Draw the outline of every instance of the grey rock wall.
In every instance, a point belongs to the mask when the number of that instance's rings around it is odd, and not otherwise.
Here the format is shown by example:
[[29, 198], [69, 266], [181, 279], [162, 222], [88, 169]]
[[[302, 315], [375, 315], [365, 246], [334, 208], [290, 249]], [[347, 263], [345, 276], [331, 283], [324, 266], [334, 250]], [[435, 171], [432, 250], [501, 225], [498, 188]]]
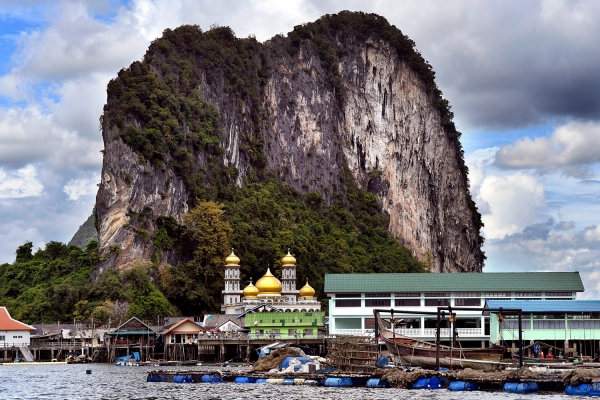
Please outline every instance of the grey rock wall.
[[[264, 53], [271, 72], [261, 94], [263, 119], [262, 132], [268, 166], [281, 180], [302, 191], [317, 190], [329, 204], [340, 189], [344, 163], [348, 167], [357, 185], [376, 194], [381, 200], [383, 209], [390, 217], [389, 231], [421, 260], [429, 262], [431, 272], [481, 272], [483, 263], [479, 233], [473, 223], [472, 212], [468, 205], [468, 189], [458, 163], [460, 155], [443, 130], [438, 112], [419, 78], [386, 42], [376, 41], [348, 44], [346, 54], [339, 60], [338, 71], [345, 80], [345, 93], [343, 102], [329, 82], [310, 42], [305, 42], [294, 56], [284, 50], [285, 38], [279, 36], [264, 44]], [[99, 245], [106, 258], [96, 273], [108, 268], [122, 268], [139, 261], [149, 261], [153, 251], [151, 240], [146, 240], [128, 226], [128, 212], [172, 216], [180, 223], [187, 210], [188, 193], [182, 181], [169, 169], [157, 169], [143, 161], [118, 138], [118, 129], [104, 126], [105, 151], [101, 183], [97, 199], [97, 218], [99, 222]], [[204, 77], [199, 85], [203, 98], [219, 109], [225, 134], [223, 162], [239, 169], [238, 186], [242, 186], [249, 169], [239, 143], [243, 134], [248, 131], [251, 111], [246, 105], [235, 102], [226, 95], [223, 80], [213, 80], [209, 85]], [[170, 263], [178, 263], [177, 255], [168, 253], [163, 256]], [[145, 228], [151, 235], [156, 228], [149, 222]]]

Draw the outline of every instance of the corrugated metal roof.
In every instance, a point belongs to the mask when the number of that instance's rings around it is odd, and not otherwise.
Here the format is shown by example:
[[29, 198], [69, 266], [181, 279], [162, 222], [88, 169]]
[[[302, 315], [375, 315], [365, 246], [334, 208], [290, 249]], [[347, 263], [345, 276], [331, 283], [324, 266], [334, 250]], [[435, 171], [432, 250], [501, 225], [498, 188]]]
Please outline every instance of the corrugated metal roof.
[[600, 312], [600, 300], [512, 300], [487, 300], [486, 303], [487, 307], [492, 308], [515, 308], [520, 309], [524, 312]]
[[585, 290], [578, 272], [527, 272], [519, 273], [508, 272], [504, 273], [404, 273], [342, 274], [325, 274], [324, 293], [365, 293], [422, 292], [479, 291], [574, 291], [581, 292]]

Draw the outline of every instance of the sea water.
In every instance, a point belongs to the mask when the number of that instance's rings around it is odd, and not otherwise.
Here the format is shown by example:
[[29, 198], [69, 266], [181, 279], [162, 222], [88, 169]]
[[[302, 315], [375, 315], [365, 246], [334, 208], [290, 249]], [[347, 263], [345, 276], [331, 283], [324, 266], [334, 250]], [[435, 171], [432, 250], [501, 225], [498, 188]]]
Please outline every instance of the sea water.
[[[147, 371], [158, 367], [122, 367], [106, 364], [60, 364], [56, 365], [22, 366], [0, 366], [0, 399], [104, 399], [108, 400], [143, 399], [153, 400], [158, 399], [264, 399], [350, 400], [429, 399], [475, 400], [494, 399], [561, 399], [574, 397], [556, 393], [542, 393], [530, 395], [509, 394], [502, 392], [451, 392], [446, 389], [430, 390], [410, 390], [389, 388], [385, 389], [359, 387], [339, 388], [304, 386], [286, 386], [270, 384], [200, 383], [177, 384], [173, 383], [146, 383]], [[159, 369], [194, 369], [189, 367], [166, 368]], [[204, 371], [207, 367], [195, 367]], [[86, 373], [87, 368], [92, 370], [91, 374]]]

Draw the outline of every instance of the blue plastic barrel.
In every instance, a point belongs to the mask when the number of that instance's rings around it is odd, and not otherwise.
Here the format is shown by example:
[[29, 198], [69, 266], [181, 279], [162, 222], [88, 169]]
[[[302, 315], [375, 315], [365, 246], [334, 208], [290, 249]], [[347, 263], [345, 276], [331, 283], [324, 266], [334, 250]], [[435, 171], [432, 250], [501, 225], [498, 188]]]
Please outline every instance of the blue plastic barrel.
[[580, 384], [578, 385], [568, 385], [566, 388], [565, 393], [569, 395], [584, 396], [588, 396], [592, 385], [588, 384]]
[[475, 391], [479, 390], [479, 386], [476, 383], [467, 381], [454, 381], [449, 384], [448, 389], [448, 390], [453, 391]]
[[352, 387], [352, 379], [350, 378], [340, 378], [328, 377], [325, 381], [324, 386], [329, 387]]
[[167, 380], [165, 376], [164, 375], [154, 374], [148, 374], [147, 378], [147, 382], [167, 382]]
[[237, 383], [243, 384], [252, 383], [256, 383], [256, 378], [252, 377], [239, 376], [235, 378], [234, 382]]
[[425, 378], [420, 378], [415, 382], [412, 384], [411, 388], [414, 389], [438, 389], [442, 387], [442, 384], [438, 377], [432, 376], [433, 377]]
[[206, 383], [221, 383], [222, 381], [222, 379], [220, 375], [218, 374], [206, 374], [201, 377], [201, 382]]
[[294, 378], [283, 378], [282, 382], [280, 383], [283, 385], [294, 385]]
[[504, 392], [523, 394], [521, 393], [532, 393], [540, 391], [537, 383], [533, 382], [521, 383], [513, 382], [509, 382], [504, 385]]
[[596, 382], [591, 384], [590, 383], [590, 388], [588, 394], [590, 396], [600, 396], [600, 382]]
[[173, 382], [176, 383], [191, 383], [193, 382], [193, 378], [192, 375], [175, 375], [173, 378]]
[[256, 383], [265, 383], [267, 382], [267, 378], [256, 378], [255, 384]]
[[390, 386], [388, 381], [384, 381], [379, 378], [371, 378], [367, 381], [366, 386], [370, 388], [386, 388]]

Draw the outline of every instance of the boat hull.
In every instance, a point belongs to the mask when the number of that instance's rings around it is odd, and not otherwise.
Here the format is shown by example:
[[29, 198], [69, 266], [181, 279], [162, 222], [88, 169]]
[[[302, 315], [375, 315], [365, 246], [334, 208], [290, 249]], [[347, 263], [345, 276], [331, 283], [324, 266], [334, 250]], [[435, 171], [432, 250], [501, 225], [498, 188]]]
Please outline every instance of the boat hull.
[[447, 346], [441, 346], [438, 353], [435, 345], [427, 342], [423, 342], [404, 337], [397, 338], [393, 340], [383, 337], [383, 339], [394, 361], [402, 364], [427, 368], [436, 368], [436, 353], [439, 354], [439, 366], [449, 368], [470, 368], [478, 370], [494, 370], [502, 365], [501, 360], [504, 352], [504, 348], [472, 348], [460, 349], [456, 348], [452, 349]]

